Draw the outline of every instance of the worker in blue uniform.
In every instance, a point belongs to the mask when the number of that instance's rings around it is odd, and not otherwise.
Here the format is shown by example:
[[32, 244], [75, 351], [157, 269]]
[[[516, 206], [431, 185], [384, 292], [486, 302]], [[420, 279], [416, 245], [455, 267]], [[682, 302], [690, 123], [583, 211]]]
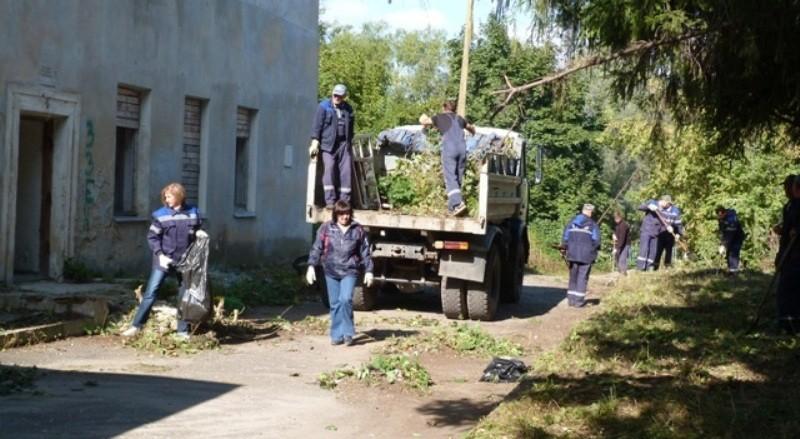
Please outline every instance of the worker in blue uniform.
[[595, 207], [591, 204], [584, 204], [580, 213], [569, 222], [562, 235], [562, 248], [566, 248], [565, 257], [569, 265], [570, 276], [567, 293], [568, 305], [572, 307], [580, 307], [585, 306], [588, 283], [592, 265], [596, 260], [600, 244], [600, 231], [598, 226], [591, 216]]
[[333, 89], [331, 98], [323, 100], [317, 108], [312, 125], [309, 154], [312, 158], [321, 153], [324, 166], [324, 171], [322, 180], [326, 207], [332, 208], [337, 200], [350, 201], [351, 192], [352, 158], [351, 152], [355, 117], [352, 107], [346, 102], [347, 90], [343, 84], [337, 84]]
[[463, 183], [467, 160], [466, 145], [464, 134], [464, 129], [475, 135], [475, 127], [455, 112], [456, 108], [456, 103], [450, 99], [443, 103], [442, 112], [431, 118], [424, 114], [419, 118], [420, 123], [426, 127], [433, 125], [442, 133], [442, 140], [441, 158], [447, 196], [447, 202], [448, 212], [452, 215], [457, 216], [467, 214], [467, 207], [463, 200], [461, 189]]
[[735, 274], [739, 271], [741, 249], [745, 238], [745, 234], [742, 226], [734, 209], [728, 209], [721, 205], [716, 207], [716, 215], [717, 213], [720, 241], [719, 254], [726, 257], [727, 263], [728, 273]]

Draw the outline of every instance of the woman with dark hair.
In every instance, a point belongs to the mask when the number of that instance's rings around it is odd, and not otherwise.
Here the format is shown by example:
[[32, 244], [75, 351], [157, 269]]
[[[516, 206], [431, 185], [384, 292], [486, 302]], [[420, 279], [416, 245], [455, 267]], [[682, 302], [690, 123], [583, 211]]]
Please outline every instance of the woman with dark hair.
[[370, 255], [370, 247], [367, 234], [361, 225], [353, 220], [353, 210], [348, 202], [340, 200], [335, 203], [332, 214], [332, 220], [324, 223], [320, 227], [309, 255], [306, 279], [309, 284], [316, 282], [315, 266], [322, 264], [324, 271], [330, 307], [330, 329], [331, 343], [335, 345], [342, 344], [351, 345], [355, 334], [353, 319], [353, 292], [361, 270], [365, 271], [364, 278], [364, 286], [371, 287], [373, 282], [373, 266]]

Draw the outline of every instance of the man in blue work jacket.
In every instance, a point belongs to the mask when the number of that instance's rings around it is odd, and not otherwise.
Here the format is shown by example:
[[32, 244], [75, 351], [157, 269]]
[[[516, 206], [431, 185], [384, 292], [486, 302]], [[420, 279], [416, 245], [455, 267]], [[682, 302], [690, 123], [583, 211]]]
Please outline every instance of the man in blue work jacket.
[[716, 209], [718, 221], [720, 239], [719, 254], [726, 257], [728, 270], [729, 274], [734, 274], [739, 271], [740, 257], [740, 253], [745, 236], [744, 231], [734, 209], [728, 209], [719, 204]]
[[593, 204], [584, 204], [581, 212], [569, 222], [563, 233], [562, 240], [562, 248], [566, 248], [565, 257], [569, 264], [570, 275], [567, 296], [569, 307], [580, 307], [584, 306], [590, 272], [592, 265], [596, 259], [600, 245], [600, 234], [599, 227], [591, 217], [594, 210]]
[[447, 203], [448, 211], [452, 216], [459, 216], [467, 213], [467, 207], [463, 200], [461, 189], [465, 173], [467, 161], [466, 144], [464, 136], [464, 129], [475, 135], [475, 127], [459, 115], [455, 113], [457, 104], [452, 100], [448, 100], [443, 103], [442, 112], [432, 118], [424, 114], [420, 116], [419, 120], [422, 125], [426, 127], [433, 125], [442, 133], [442, 144], [441, 157], [446, 191], [448, 199]]
[[637, 209], [646, 213], [641, 224], [640, 231], [639, 254], [637, 258], [637, 268], [642, 271], [646, 271], [653, 270], [656, 257], [658, 236], [665, 228], [663, 222], [659, 219], [658, 212], [659, 207], [657, 203], [654, 199], [650, 199], [640, 205]]
[[312, 125], [309, 153], [312, 158], [321, 153], [324, 166], [323, 181], [324, 195], [326, 206], [331, 209], [337, 200], [350, 201], [352, 164], [351, 147], [355, 116], [352, 107], [346, 102], [347, 90], [343, 84], [337, 84], [333, 89], [331, 98], [322, 101], [317, 108]]

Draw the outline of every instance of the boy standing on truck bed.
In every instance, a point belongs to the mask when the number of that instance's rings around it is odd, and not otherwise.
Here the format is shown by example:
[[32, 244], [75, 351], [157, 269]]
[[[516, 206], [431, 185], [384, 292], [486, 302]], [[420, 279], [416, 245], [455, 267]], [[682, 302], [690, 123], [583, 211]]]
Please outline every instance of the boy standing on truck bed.
[[443, 171], [448, 201], [448, 212], [454, 216], [459, 216], [467, 213], [467, 207], [463, 200], [461, 193], [461, 187], [464, 178], [466, 163], [466, 144], [463, 131], [465, 129], [474, 135], [476, 128], [459, 115], [455, 114], [456, 105], [453, 100], [447, 100], [442, 104], [443, 112], [431, 118], [425, 114], [421, 115], [419, 121], [426, 128], [433, 125], [442, 133], [442, 147], [441, 154]]
[[[353, 134], [355, 116], [352, 107], [346, 102], [347, 90], [343, 84], [338, 84], [333, 88], [331, 98], [323, 100], [317, 108], [312, 125], [311, 136], [312, 140], [309, 149], [309, 155], [313, 158], [321, 151], [324, 166], [323, 185], [326, 207], [332, 209], [336, 200], [350, 201], [352, 160], [350, 151]], [[338, 179], [338, 198], [336, 183]]]

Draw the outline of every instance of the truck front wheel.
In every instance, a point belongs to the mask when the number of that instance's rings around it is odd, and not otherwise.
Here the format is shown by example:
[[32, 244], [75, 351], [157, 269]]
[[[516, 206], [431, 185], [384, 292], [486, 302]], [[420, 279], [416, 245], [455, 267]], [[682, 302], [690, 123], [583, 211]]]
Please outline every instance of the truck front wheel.
[[354, 310], [361, 311], [368, 311], [375, 308], [377, 301], [378, 290], [375, 286], [371, 287], [367, 287], [362, 284], [359, 284], [354, 287], [352, 302]]
[[441, 282], [440, 290], [442, 309], [445, 316], [450, 319], [464, 319], [467, 317], [466, 292], [466, 285], [464, 280], [444, 277]]
[[500, 262], [499, 253], [496, 247], [492, 246], [488, 256], [483, 283], [472, 282], [468, 282], [467, 287], [467, 306], [470, 319], [488, 321], [494, 318], [497, 308], [500, 296], [502, 271]]

